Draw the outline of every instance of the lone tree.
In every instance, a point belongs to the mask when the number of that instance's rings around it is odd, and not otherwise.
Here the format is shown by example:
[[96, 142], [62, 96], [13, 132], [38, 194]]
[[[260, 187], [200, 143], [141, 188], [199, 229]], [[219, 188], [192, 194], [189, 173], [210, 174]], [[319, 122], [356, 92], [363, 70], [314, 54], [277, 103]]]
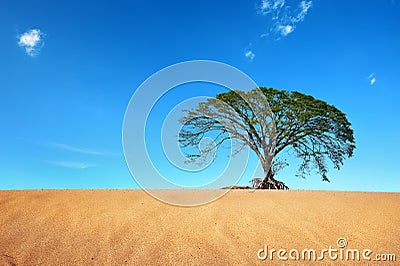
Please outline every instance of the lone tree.
[[[233, 91], [219, 94], [215, 97], [199, 103], [193, 110], [185, 110], [186, 114], [180, 121], [183, 125], [179, 135], [179, 141], [182, 148], [196, 148], [206, 134], [213, 136], [214, 144], [195, 154], [187, 154], [188, 161], [195, 161], [212, 151], [217, 149], [227, 140], [237, 140], [240, 145], [236, 152], [247, 146], [256, 153], [264, 171], [263, 181], [258, 188], [265, 189], [289, 189], [284, 183], [274, 178], [276, 172], [288, 164], [277, 156], [285, 150], [293, 150], [295, 156], [302, 160], [297, 175], [304, 177], [314, 168], [324, 181], [329, 181], [327, 176], [328, 168], [327, 161], [332, 163], [334, 167], [339, 170], [345, 159], [352, 157], [355, 144], [351, 123], [347, 120], [346, 115], [334, 106], [305, 94], [270, 88], [260, 87], [247, 92], [239, 91]], [[260, 93], [264, 99], [260, 99]]]

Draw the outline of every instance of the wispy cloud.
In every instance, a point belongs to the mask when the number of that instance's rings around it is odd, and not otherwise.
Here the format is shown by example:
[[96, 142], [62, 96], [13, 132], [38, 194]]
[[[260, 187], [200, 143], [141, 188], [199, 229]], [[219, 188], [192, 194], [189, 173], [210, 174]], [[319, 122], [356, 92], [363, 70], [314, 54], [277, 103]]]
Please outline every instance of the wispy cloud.
[[24, 48], [27, 54], [32, 57], [37, 56], [44, 44], [44, 33], [39, 29], [31, 29], [18, 36], [18, 45], [23, 48]]
[[301, 1], [299, 6], [300, 8], [300, 10], [296, 18], [295, 17], [295, 22], [298, 23], [298, 22], [302, 22], [307, 14], [309, 9], [312, 7], [312, 1]]
[[266, 26], [264, 32], [259, 35], [256, 39], [249, 43], [243, 54], [248, 58], [250, 62], [254, 60], [255, 56], [253, 49], [251, 51], [249, 48], [262, 39], [271, 39], [275, 41], [282, 39], [295, 31], [299, 23], [303, 22], [313, 4], [313, 0], [291, 0], [290, 2], [287, 0], [257, 0], [256, 9], [258, 13], [266, 18]]
[[[293, 32], [296, 28], [298, 24], [304, 20], [309, 11], [312, 6], [312, 0], [306, 1], [305, 0], [298, 2], [298, 4], [294, 6], [288, 4], [283, 0], [262, 0], [259, 4], [257, 9], [258, 13], [268, 17], [270, 21], [269, 22], [269, 32], [271, 32], [271, 36], [273, 36], [278, 40], [282, 37], [284, 37]], [[261, 37], [266, 36], [264, 32]]]
[[258, 12], [263, 15], [272, 14], [273, 19], [274, 18], [277, 17], [277, 13], [283, 8], [285, 4], [285, 0], [261, 0], [261, 2], [258, 7]]
[[[106, 156], [118, 156], [121, 154], [105, 151], [101, 151], [88, 149], [69, 145], [68, 144], [52, 142], [47, 142], [45, 144], [53, 148], [62, 149], [60, 150], [68, 151], [73, 153], [77, 153], [85, 155]], [[93, 167], [97, 166], [96, 165], [92, 163], [87, 162], [86, 160], [82, 161], [78, 159], [80, 161], [62, 160], [45, 160], [46, 163], [61, 167], [76, 169], [85, 169]], [[83, 156], [78, 156], [81, 157]]]
[[371, 86], [375, 84], [377, 80], [376, 77], [375, 73], [371, 73], [368, 77], [368, 81], [369, 80]]
[[109, 156], [116, 156], [121, 155], [118, 153], [111, 152], [105, 151], [100, 151], [82, 148], [69, 145], [61, 143], [49, 143], [51, 146], [57, 148], [73, 152], [84, 154], [92, 155]]
[[246, 49], [244, 54], [246, 58], [250, 61], [253, 61], [255, 57], [255, 53], [253, 51]]
[[370, 82], [371, 85], [374, 85], [376, 81], [376, 79], [377, 78], [373, 77]]
[[46, 162], [53, 165], [66, 168], [79, 169], [85, 169], [93, 167], [96, 165], [85, 162], [67, 161], [44, 161]]
[[279, 33], [283, 36], [286, 36], [292, 32], [293, 32], [294, 28], [293, 26], [289, 25], [284, 26], [282, 25], [278, 25], [276, 29], [277, 29]]

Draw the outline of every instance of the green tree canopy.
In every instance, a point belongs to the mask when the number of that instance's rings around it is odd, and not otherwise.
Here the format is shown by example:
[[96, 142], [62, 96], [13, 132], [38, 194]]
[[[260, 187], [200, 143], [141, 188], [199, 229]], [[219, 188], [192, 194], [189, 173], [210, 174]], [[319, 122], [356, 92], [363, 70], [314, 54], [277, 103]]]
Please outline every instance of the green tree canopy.
[[[355, 146], [355, 141], [351, 127], [351, 123], [347, 120], [346, 115], [334, 106], [306, 94], [262, 87], [247, 92], [239, 91], [234, 91], [218, 94], [216, 97], [200, 103], [191, 110], [186, 110], [186, 115], [180, 120], [183, 125], [179, 135], [179, 141], [182, 147], [193, 147], [198, 145], [206, 133], [214, 132], [214, 145], [204, 152], [219, 148], [226, 140], [237, 139], [244, 146], [249, 146], [257, 155], [263, 167], [265, 176], [260, 188], [270, 188], [283, 189], [287, 188], [283, 183], [274, 179], [275, 172], [283, 165], [278, 156], [282, 151], [290, 149], [294, 151], [295, 156], [301, 159], [298, 174], [303, 177], [309, 174], [310, 170], [315, 168], [324, 182], [329, 180], [327, 176], [329, 161], [336, 169], [340, 169], [346, 158], [352, 157]], [[202, 156], [201, 154], [188, 154], [188, 158], [194, 160]], [[262, 100], [256, 92], [261, 92], [265, 96]]]

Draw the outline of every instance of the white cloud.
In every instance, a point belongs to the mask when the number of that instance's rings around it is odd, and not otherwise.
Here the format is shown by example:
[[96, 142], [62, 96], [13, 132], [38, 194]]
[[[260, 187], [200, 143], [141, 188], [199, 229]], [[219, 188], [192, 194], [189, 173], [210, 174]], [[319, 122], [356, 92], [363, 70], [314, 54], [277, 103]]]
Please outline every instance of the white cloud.
[[300, 10], [296, 18], [296, 22], [302, 22], [307, 14], [309, 9], [312, 7], [312, 1], [301, 1], [300, 6], [299, 4]]
[[369, 81], [371, 86], [375, 84], [377, 80], [375, 74], [376, 73], [371, 73], [368, 77]]
[[258, 12], [263, 15], [272, 14], [272, 15], [275, 19], [277, 17], [277, 13], [285, 6], [285, 0], [261, 0], [261, 2], [258, 7]]
[[291, 33], [296, 29], [296, 25], [304, 20], [309, 11], [312, 6], [312, 0], [306, 1], [305, 0], [301, 1], [296, 5], [290, 5], [285, 2], [285, 0], [262, 0], [258, 6], [258, 13], [266, 16], [270, 18], [270, 22], [269, 31], [275, 35], [276, 39], [280, 39], [280, 37], [284, 37]]
[[23, 48], [24, 48], [27, 54], [32, 57], [37, 55], [44, 44], [43, 40], [44, 36], [40, 29], [32, 29], [27, 31], [19, 36], [18, 37], [18, 45]]
[[[262, 34], [259, 35], [255, 41], [265, 38], [276, 40], [279, 40], [295, 31], [299, 23], [303, 22], [313, 4], [313, 0], [293, 0], [289, 1], [285, 0], [257, 0], [256, 8], [257, 12], [266, 18], [267, 26]], [[245, 50], [244, 54], [249, 61], [255, 60], [255, 53], [248, 48], [253, 46], [251, 42]]]
[[273, 10], [281, 9], [285, 4], [285, 0], [276, 0], [273, 5]]
[[281, 9], [285, 4], [286, 3], [285, 0], [261, 0], [261, 2], [258, 7], [258, 12], [263, 15], [269, 14]]
[[269, 0], [262, 0], [258, 8], [259, 13], [263, 14], [267, 14], [271, 12], [271, 4]]
[[111, 152], [103, 151], [99, 151], [81, 148], [65, 144], [61, 143], [49, 143], [51, 146], [65, 150], [79, 153], [84, 154], [94, 155], [109, 156], [116, 156], [121, 154]]
[[294, 31], [294, 27], [290, 25], [286, 25], [286, 26], [279, 25], [278, 28], [280, 32], [281, 35], [286, 36], [292, 32]]
[[255, 57], [255, 53], [250, 50], [246, 50], [245, 53], [245, 57], [247, 58], [251, 61], [253, 61]]
[[85, 169], [90, 168], [95, 166], [96, 165], [84, 162], [66, 161], [45, 161], [48, 163], [58, 166], [67, 168], [78, 169]]

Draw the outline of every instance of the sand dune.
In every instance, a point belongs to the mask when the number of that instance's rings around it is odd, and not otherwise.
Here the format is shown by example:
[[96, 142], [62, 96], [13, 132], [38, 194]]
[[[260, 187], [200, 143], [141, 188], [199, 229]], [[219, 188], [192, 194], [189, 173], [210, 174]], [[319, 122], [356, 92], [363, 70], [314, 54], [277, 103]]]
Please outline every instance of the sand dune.
[[[309, 249], [320, 251], [331, 246], [338, 249], [337, 240], [341, 237], [347, 240], [346, 249], [372, 250], [371, 259], [378, 253], [396, 254], [397, 264], [400, 258], [400, 193], [370, 193], [307, 191], [232, 191], [217, 201], [200, 207], [176, 207], [157, 201], [142, 191], [114, 190], [58, 190], [54, 191], [0, 191], [0, 265], [207, 265], [254, 265], [283, 264], [275, 252], [272, 259], [260, 260], [257, 255], [258, 251], [268, 245], [268, 249], [302, 250]], [[334, 262], [325, 254], [323, 264], [349, 264], [354, 263], [338, 259]], [[288, 258], [287, 264], [310, 264], [309, 260], [297, 261]], [[378, 264], [377, 260], [367, 262], [360, 260], [360, 264]], [[386, 262], [381, 265], [396, 264]], [[199, 190], [192, 193], [205, 193]]]

